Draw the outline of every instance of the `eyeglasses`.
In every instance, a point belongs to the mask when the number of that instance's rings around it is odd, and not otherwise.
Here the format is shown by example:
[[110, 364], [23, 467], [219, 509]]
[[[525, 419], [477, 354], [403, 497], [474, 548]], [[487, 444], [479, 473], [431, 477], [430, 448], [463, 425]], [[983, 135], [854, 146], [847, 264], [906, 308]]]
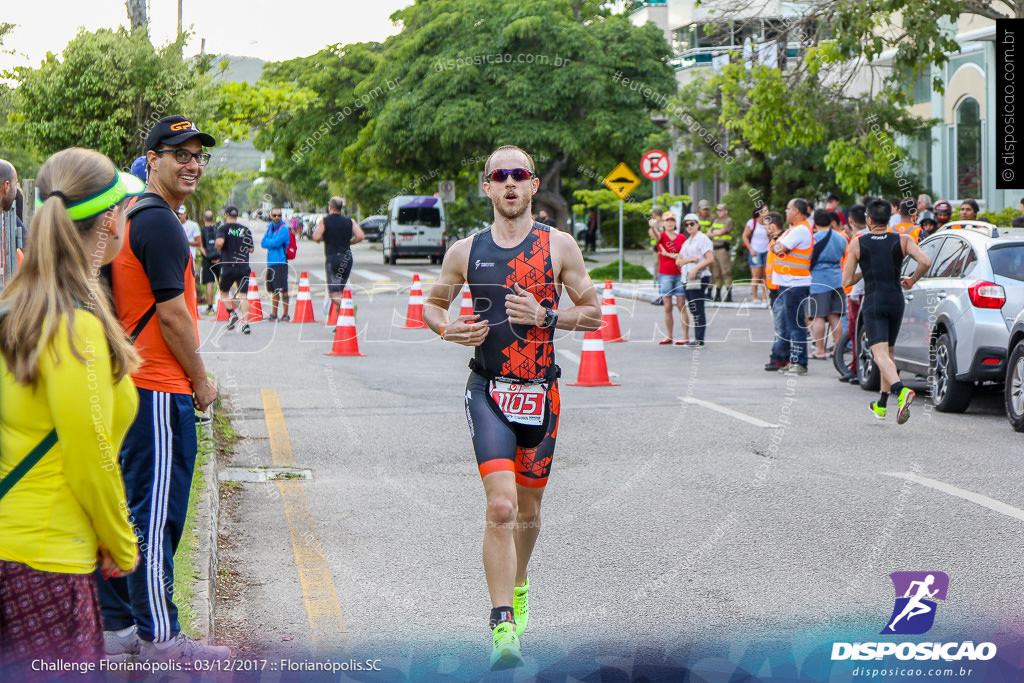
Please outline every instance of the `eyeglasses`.
[[271, 218], [280, 218], [281, 216], [281, 214], [271, 214]]
[[194, 158], [200, 166], [207, 166], [211, 158], [211, 154], [203, 152], [197, 153], [193, 153], [184, 149], [159, 149], [153, 151], [158, 154], [165, 153], [173, 153], [175, 159], [179, 164], [184, 165], [188, 164]]
[[698, 222], [690, 221], [686, 221], [682, 224], [685, 226], [695, 225], [699, 225], [699, 223]]
[[535, 176], [533, 172], [525, 168], [516, 168], [512, 169], [495, 169], [490, 172], [487, 177], [491, 182], [504, 182], [510, 175], [514, 181], [521, 182], [529, 179]]

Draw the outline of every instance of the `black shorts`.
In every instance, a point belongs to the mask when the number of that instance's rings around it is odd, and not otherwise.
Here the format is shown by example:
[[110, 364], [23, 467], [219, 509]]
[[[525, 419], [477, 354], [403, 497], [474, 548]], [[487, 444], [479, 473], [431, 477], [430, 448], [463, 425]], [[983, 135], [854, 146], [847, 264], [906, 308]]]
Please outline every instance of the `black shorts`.
[[284, 264], [268, 265], [265, 274], [266, 289], [268, 293], [283, 292], [287, 292], [288, 274], [288, 266]]
[[353, 266], [353, 258], [350, 250], [340, 254], [331, 254], [326, 256], [326, 277], [329, 293], [341, 293], [347, 285]]
[[233, 285], [237, 285], [236, 293], [241, 293], [241, 296], [246, 296], [248, 288], [248, 281], [250, 272], [250, 268], [248, 264], [229, 263], [223, 263], [217, 264], [217, 270], [219, 282], [219, 290], [224, 293], [230, 292]]
[[905, 306], [905, 302], [900, 292], [889, 294], [866, 296], [863, 303], [860, 314], [867, 338], [868, 347], [882, 342], [894, 347], [897, 341]]
[[510, 423], [488, 393], [489, 380], [474, 372], [469, 376], [465, 401], [466, 412], [481, 477], [497, 471], [514, 471], [517, 484], [532, 488], [543, 488], [546, 484], [550, 471], [557, 433], [560, 405], [557, 380], [548, 391], [543, 424], [535, 426]]
[[845, 297], [843, 291], [834, 289], [824, 292], [812, 294], [811, 293], [808, 312], [810, 318], [824, 318], [832, 314], [841, 316], [845, 310]]
[[204, 284], [217, 283], [217, 276], [214, 270], [214, 264], [204, 257], [202, 260], [201, 269], [201, 283]]

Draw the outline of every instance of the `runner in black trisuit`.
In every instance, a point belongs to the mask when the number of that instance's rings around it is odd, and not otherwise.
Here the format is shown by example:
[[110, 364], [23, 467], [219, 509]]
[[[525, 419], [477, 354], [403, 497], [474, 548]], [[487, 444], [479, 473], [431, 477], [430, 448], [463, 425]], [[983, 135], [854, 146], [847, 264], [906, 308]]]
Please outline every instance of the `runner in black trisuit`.
[[[601, 324], [601, 308], [578, 245], [571, 235], [531, 221], [531, 202], [540, 185], [530, 155], [515, 146], [503, 146], [492, 153], [485, 166], [484, 188], [496, 208], [493, 226], [455, 244], [445, 255], [441, 274], [424, 303], [424, 321], [445, 340], [476, 348], [465, 396], [466, 413], [487, 500], [483, 548], [484, 568], [492, 605], [490, 616], [493, 645], [490, 668], [499, 669], [522, 665], [519, 640], [528, 623], [528, 565], [540, 528], [540, 506], [551, 463], [558, 426], [559, 402], [553, 342], [554, 330], [596, 330]], [[474, 315], [448, 320], [448, 308], [468, 281], [474, 303]], [[562, 285], [575, 306], [556, 311]]]
[[[861, 316], [870, 349], [881, 374], [881, 394], [879, 400], [870, 404], [871, 412], [879, 419], [885, 419], [888, 395], [895, 393], [898, 400], [897, 424], [904, 424], [909, 418], [909, 408], [916, 394], [901, 383], [894, 361], [894, 348], [898, 335], [904, 310], [903, 290], [912, 288], [932, 264], [910, 235], [895, 233], [888, 229], [888, 222], [891, 211], [889, 203], [883, 200], [875, 200], [869, 204], [867, 213], [868, 233], [855, 237], [851, 244], [843, 272], [843, 286], [850, 287], [863, 277], [865, 285]], [[917, 268], [911, 276], [901, 278], [900, 273], [905, 254], [917, 261]]]

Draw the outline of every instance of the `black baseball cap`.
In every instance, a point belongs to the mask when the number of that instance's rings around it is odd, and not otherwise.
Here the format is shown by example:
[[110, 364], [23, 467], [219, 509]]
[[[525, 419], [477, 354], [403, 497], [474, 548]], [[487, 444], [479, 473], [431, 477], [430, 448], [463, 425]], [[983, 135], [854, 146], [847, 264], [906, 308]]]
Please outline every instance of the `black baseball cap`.
[[230, 217], [236, 217], [239, 215], [239, 211], [237, 207], [233, 205], [229, 205], [225, 207], [224, 213]]
[[198, 137], [202, 147], [212, 147], [216, 145], [215, 139], [211, 135], [201, 132], [191, 120], [181, 115], [175, 115], [166, 117], [157, 121], [148, 134], [146, 141], [146, 151], [154, 150], [163, 145], [177, 145], [193, 137]]

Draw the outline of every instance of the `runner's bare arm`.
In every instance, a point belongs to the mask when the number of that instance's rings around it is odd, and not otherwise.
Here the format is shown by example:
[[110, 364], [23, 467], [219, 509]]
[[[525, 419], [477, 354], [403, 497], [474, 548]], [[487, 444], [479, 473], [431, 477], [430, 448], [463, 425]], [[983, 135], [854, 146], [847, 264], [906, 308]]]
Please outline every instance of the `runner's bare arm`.
[[365, 234], [360, 225], [353, 220], [353, 232], [350, 244], [355, 244], [360, 242], [365, 239]]
[[312, 238], [315, 242], [319, 242], [322, 240], [325, 227], [324, 219], [322, 218], [317, 222]]
[[905, 289], [910, 289], [917, 281], [921, 279], [931, 265], [931, 260], [923, 251], [914, 240], [907, 235], [900, 235], [903, 242], [904, 253], [914, 259], [918, 264], [914, 272], [910, 277], [903, 280], [903, 285]]
[[[552, 262], [562, 264], [557, 276], [575, 306], [557, 310], [558, 318], [556, 327], [560, 329], [589, 331], [599, 329], [601, 322], [601, 309], [593, 283], [586, 269], [582, 254], [576, 241], [566, 233], [551, 231]], [[521, 324], [542, 325], [545, 311], [533, 294], [517, 286], [515, 295], [506, 296], [506, 308], [511, 322]]]
[[442, 263], [442, 271], [437, 281], [431, 288], [424, 302], [424, 322], [436, 333], [440, 335], [446, 340], [468, 346], [479, 346], [486, 338], [489, 328], [486, 322], [475, 322], [479, 316], [460, 316], [449, 322], [448, 310], [453, 300], [458, 296], [466, 279], [466, 272], [472, 240], [471, 236], [457, 242], [446, 253]]
[[844, 287], [851, 287], [862, 278], [862, 273], [858, 270], [859, 250], [859, 240], [855, 239], [849, 244], [846, 261], [844, 266], [842, 283]]

